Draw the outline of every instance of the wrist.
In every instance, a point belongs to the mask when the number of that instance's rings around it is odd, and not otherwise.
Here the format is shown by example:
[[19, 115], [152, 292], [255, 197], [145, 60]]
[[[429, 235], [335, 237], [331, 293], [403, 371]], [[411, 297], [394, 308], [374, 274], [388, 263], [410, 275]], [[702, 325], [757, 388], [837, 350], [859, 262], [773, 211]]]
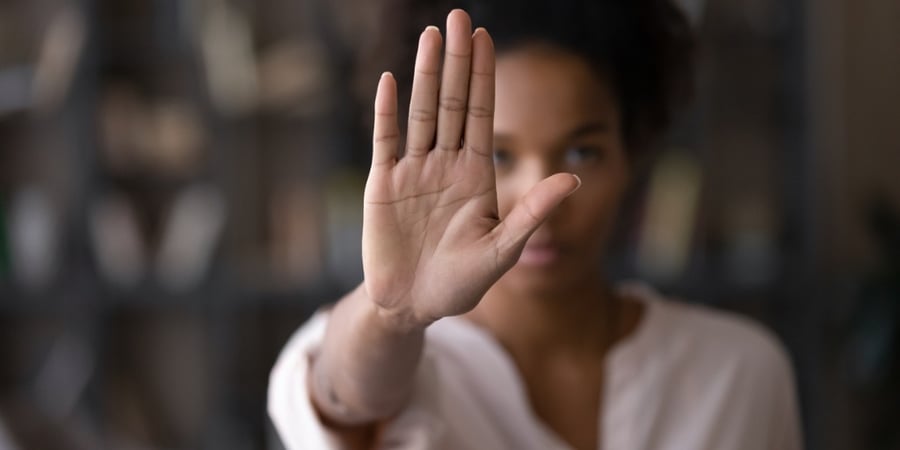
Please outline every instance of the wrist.
[[372, 317], [376, 322], [380, 328], [393, 334], [413, 334], [423, 332], [435, 320], [428, 320], [423, 318], [418, 315], [410, 308], [403, 307], [389, 308], [382, 306], [385, 302], [381, 302], [370, 297], [366, 291], [364, 283], [359, 288], [361, 296], [365, 298], [365, 302], [369, 305]]
[[384, 329], [400, 334], [411, 334], [423, 332], [433, 321], [425, 321], [418, 318], [410, 311], [403, 311], [385, 308], [373, 302], [374, 311], [377, 319]]

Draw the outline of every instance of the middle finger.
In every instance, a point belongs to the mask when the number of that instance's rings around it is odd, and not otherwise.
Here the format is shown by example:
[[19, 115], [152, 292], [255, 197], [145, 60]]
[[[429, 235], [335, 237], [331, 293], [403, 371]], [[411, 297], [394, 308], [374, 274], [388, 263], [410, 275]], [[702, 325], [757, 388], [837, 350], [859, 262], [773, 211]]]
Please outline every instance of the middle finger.
[[452, 10], [447, 19], [447, 25], [445, 55], [439, 99], [436, 144], [435, 148], [439, 150], [459, 150], [464, 121], [465, 121], [470, 73], [472, 48], [472, 35], [470, 18], [463, 10]]

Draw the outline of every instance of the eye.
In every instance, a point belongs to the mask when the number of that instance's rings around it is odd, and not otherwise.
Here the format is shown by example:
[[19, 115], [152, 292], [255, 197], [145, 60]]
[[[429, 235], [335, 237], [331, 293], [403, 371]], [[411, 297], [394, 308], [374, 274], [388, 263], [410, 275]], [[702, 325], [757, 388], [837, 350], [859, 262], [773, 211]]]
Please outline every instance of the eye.
[[503, 149], [495, 149], [493, 153], [493, 158], [495, 167], [500, 168], [505, 168], [511, 166], [513, 161], [512, 155], [507, 151]]
[[572, 147], [566, 150], [564, 156], [564, 161], [566, 165], [575, 166], [589, 164], [598, 160], [599, 160], [602, 155], [602, 150], [596, 147], [586, 146], [575, 146], [577, 147]]

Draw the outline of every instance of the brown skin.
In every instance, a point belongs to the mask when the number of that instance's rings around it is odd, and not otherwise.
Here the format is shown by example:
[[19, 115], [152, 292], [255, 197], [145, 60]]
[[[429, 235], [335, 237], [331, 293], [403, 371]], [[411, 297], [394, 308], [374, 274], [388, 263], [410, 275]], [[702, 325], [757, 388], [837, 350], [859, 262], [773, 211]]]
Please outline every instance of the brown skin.
[[618, 109], [607, 83], [579, 57], [556, 48], [533, 45], [499, 56], [497, 67], [497, 86], [494, 137], [498, 197], [501, 217], [505, 216], [518, 199], [543, 178], [558, 172], [578, 174], [582, 182], [581, 188], [565, 200], [541, 226], [528, 242], [556, 243], [561, 253], [559, 263], [537, 268], [519, 263], [503, 276], [494, 287], [510, 294], [538, 297], [559, 298], [568, 286], [581, 290], [580, 284], [595, 279], [620, 201], [630, 181], [630, 173], [623, 140]]
[[[633, 330], [640, 318], [639, 303], [625, 302], [613, 295], [600, 274], [601, 258], [623, 195], [629, 184], [630, 174], [617, 105], [607, 82], [580, 58], [555, 47], [532, 45], [499, 55], [497, 62], [497, 86], [494, 134], [498, 196], [501, 219], [522, 195], [541, 179], [561, 171], [577, 174], [583, 183], [580, 189], [566, 199], [529, 239], [521, 261], [500, 278], [468, 317], [488, 329], [511, 354], [526, 384], [535, 414], [575, 448], [596, 448], [605, 356], [612, 344]], [[529, 265], [527, 254], [534, 248], [555, 254], [550, 261]]]
[[[486, 328], [508, 350], [524, 379], [535, 414], [575, 448], [597, 448], [604, 359], [610, 347], [636, 327], [641, 313], [639, 304], [617, 298], [599, 274], [601, 257], [620, 199], [628, 184], [629, 174], [616, 106], [607, 83], [581, 59], [553, 47], [530, 46], [495, 59], [493, 45], [485, 29], [473, 31], [465, 12], [456, 9], [448, 16], [446, 44], [436, 28], [425, 29], [420, 39], [404, 156], [397, 158], [400, 134], [397, 124], [396, 85], [391, 75], [382, 76], [376, 97], [373, 163], [366, 186], [363, 234], [364, 283], [337, 303], [332, 312], [320, 355], [312, 363], [309, 392], [323, 419], [361, 447], [372, 446], [378, 424], [385, 424], [408, 402], [427, 326], [443, 317], [462, 314]], [[501, 149], [496, 170], [493, 152]]]

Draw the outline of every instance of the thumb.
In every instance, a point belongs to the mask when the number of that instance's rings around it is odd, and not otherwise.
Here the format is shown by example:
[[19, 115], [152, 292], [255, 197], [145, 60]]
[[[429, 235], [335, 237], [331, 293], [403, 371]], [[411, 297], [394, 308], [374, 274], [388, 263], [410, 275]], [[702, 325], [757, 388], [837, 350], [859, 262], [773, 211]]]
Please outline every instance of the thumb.
[[560, 173], [551, 176], [541, 181], [533, 187], [518, 202], [504, 220], [494, 229], [498, 251], [499, 263], [514, 263], [520, 254], [525, 243], [530, 236], [563, 200], [577, 190], [581, 185], [581, 180], [574, 174]]

